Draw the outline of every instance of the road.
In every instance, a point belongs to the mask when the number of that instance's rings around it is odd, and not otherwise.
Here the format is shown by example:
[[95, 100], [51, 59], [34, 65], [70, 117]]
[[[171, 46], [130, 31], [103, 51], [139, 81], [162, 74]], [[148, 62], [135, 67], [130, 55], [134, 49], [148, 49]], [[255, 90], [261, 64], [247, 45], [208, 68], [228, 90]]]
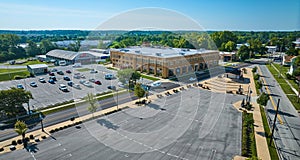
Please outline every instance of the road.
[[[43, 121], [44, 125], [44, 127], [51, 126], [51, 125], [70, 120], [71, 117], [76, 117], [86, 115], [91, 113], [87, 111], [87, 107], [88, 105], [89, 104], [86, 103], [78, 105], [76, 107], [53, 113], [46, 116]], [[115, 95], [114, 97], [106, 99], [97, 102], [101, 105], [100, 106], [97, 110], [98, 111], [109, 108], [117, 105], [117, 96]], [[16, 132], [12, 129], [6, 129], [0, 131], [0, 141], [1, 141], [17, 136]], [[133, 95], [133, 93], [129, 93], [125, 94], [120, 94], [118, 97], [118, 104], [120, 104], [128, 102], [136, 99], [138, 98]], [[37, 124], [28, 130], [28, 132], [39, 129], [41, 128], [40, 124]]]
[[[277, 120], [276, 127], [274, 136], [275, 142], [278, 148], [278, 151], [283, 160], [284, 159], [289, 160], [300, 159], [300, 118], [297, 112], [289, 100], [284, 93], [275, 79], [269, 71], [265, 65], [259, 65], [266, 85], [267, 85], [274, 101], [275, 106], [280, 98], [280, 103], [279, 112], [280, 118], [284, 124], [280, 124]], [[266, 109], [269, 121], [269, 125], [272, 126], [275, 115], [275, 108], [269, 100]], [[264, 86], [263, 91], [267, 93]]]

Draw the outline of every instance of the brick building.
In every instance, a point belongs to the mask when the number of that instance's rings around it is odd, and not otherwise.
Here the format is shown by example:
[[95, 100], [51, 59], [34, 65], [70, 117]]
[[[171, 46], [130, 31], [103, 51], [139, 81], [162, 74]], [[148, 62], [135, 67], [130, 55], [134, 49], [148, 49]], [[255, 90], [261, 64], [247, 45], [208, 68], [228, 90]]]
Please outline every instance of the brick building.
[[110, 49], [110, 56], [112, 63], [114, 67], [123, 68], [132, 68], [139, 71], [142, 71], [156, 75], [166, 78], [174, 76], [178, 76], [198, 71], [204, 70], [210, 67], [214, 67], [218, 65], [219, 55], [219, 51], [213, 50], [208, 50], [200, 49], [202, 50], [188, 49], [179, 48], [159, 47], [143, 47], [136, 46], [132, 47], [119, 49]]

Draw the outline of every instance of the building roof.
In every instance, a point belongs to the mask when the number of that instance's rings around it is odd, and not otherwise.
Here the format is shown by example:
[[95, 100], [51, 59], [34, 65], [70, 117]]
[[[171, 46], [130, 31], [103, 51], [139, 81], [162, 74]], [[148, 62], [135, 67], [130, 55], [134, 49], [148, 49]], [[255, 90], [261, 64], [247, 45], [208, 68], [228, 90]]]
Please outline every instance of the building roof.
[[296, 57], [297, 56], [284, 56], [284, 62], [291, 62], [292, 59]]
[[79, 53], [78, 52], [68, 51], [56, 49], [54, 50], [52, 50], [47, 53], [46, 56], [50, 56], [58, 58], [60, 58], [68, 60], [74, 60], [76, 56], [78, 56]]
[[85, 53], [90, 54], [96, 57], [103, 57], [106, 56], [104, 57], [111, 56], [109, 54], [105, 54], [97, 52], [91, 51], [82, 51], [78, 53], [80, 54]]
[[27, 65], [28, 67], [32, 69], [41, 68], [48, 68], [48, 65], [44, 64], [36, 64], [32, 65]]
[[131, 54], [141, 55], [145, 56], [158, 57], [168, 58], [182, 56], [188, 55], [201, 54], [215, 52], [219, 52], [215, 50], [208, 50], [202, 49], [198, 50], [194, 49], [178, 48], [162, 47], [146, 47], [135, 46], [131, 47], [118, 49], [111, 49], [111, 51], [117, 51], [126, 53]]

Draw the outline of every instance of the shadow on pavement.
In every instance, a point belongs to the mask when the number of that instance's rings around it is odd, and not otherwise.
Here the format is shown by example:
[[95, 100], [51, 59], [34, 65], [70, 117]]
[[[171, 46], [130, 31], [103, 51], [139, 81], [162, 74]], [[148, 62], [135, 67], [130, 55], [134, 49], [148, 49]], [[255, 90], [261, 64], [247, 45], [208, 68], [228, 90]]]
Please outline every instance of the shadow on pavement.
[[[291, 117], [295, 117], [295, 116], [289, 113], [281, 111], [278, 111], [279, 114], [282, 115]], [[272, 114], [276, 114], [276, 111], [272, 109], [267, 109], [268, 112]]]
[[109, 121], [105, 119], [100, 119], [96, 121], [98, 122], [96, 123], [99, 123], [101, 125], [106, 127], [106, 128], [115, 130], [119, 128], [119, 126], [115, 125]]

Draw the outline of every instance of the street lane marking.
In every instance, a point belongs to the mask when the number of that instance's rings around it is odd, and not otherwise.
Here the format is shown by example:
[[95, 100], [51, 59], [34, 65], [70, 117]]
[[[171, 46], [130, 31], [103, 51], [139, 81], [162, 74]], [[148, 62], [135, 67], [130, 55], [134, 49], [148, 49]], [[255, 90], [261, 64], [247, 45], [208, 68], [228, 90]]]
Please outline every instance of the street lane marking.
[[[265, 84], [266, 85], [265, 88], [267, 91], [269, 95], [271, 103], [275, 111], [276, 111], [277, 107], [277, 106], [274, 101], [272, 95], [271, 97], [271, 93], [268, 86], [267, 87], [268, 84], [266, 82], [264, 77], [260, 77], [264, 80], [263, 81]], [[278, 115], [278, 119], [281, 125], [282, 123], [283, 125], [283, 121], [279, 113]], [[260, 67], [258, 67], [258, 69], [260, 73], [261, 76], [262, 74], [262, 73], [260, 69]]]

